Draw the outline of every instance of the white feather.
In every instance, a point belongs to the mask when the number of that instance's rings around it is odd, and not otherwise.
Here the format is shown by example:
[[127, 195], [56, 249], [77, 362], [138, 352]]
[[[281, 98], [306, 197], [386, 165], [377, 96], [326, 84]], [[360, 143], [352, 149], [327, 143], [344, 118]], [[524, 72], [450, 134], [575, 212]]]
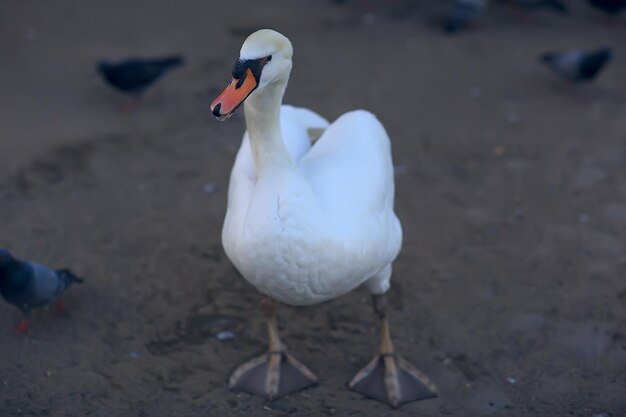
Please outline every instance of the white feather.
[[[293, 305], [309, 305], [338, 297], [365, 283], [372, 293], [385, 293], [390, 286], [391, 264], [401, 249], [402, 235], [400, 223], [393, 210], [394, 180], [389, 137], [374, 114], [361, 110], [346, 113], [329, 125], [325, 119], [310, 110], [283, 105], [280, 109], [280, 132], [270, 132], [272, 137], [281, 138], [292, 162], [263, 164], [261, 171], [257, 167], [249, 133], [245, 133], [231, 174], [227, 211], [222, 234], [223, 245], [229, 258], [244, 277], [260, 291], [282, 302]], [[327, 128], [319, 139], [312, 147], [307, 131], [311, 128]], [[266, 149], [264, 143], [258, 143], [259, 153], [281, 153], [282, 146]], [[255, 92], [248, 98], [266, 103]], [[247, 53], [254, 54], [254, 45], [245, 45]], [[263, 54], [272, 49], [264, 44]]]

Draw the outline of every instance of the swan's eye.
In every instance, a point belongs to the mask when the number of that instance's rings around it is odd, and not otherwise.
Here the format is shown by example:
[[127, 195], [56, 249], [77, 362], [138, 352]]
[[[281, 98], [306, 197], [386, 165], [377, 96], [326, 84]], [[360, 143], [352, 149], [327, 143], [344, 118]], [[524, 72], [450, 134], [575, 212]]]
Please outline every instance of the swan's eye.
[[268, 62], [271, 61], [272, 57], [272, 55], [270, 55], [266, 57], [266, 61]]

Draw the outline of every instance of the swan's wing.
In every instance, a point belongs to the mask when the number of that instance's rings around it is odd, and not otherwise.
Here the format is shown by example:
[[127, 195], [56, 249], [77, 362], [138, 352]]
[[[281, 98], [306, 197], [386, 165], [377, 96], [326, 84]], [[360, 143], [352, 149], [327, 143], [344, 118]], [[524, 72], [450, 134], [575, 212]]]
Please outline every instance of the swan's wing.
[[299, 166], [323, 206], [327, 211], [327, 217], [333, 221], [335, 230], [342, 230], [346, 238], [363, 241], [373, 241], [378, 237], [381, 243], [390, 247], [380, 248], [395, 257], [401, 246], [401, 230], [399, 222], [393, 210], [394, 190], [394, 180], [389, 138], [384, 128], [374, 115], [362, 110], [345, 113], [327, 128], [324, 133], [311, 149], [299, 162]]
[[314, 140], [311, 137], [311, 132], [316, 131], [325, 130], [329, 125], [328, 121], [316, 113], [306, 108], [299, 108], [287, 105], [281, 106], [281, 129], [285, 143], [294, 161], [299, 161], [311, 148], [311, 144]]
[[332, 123], [312, 148], [299, 162], [300, 168], [324, 206], [334, 215], [342, 218], [358, 211], [373, 212], [387, 210], [393, 206], [394, 189], [393, 170], [389, 138], [383, 126], [373, 114], [362, 110], [357, 110], [345, 114]]

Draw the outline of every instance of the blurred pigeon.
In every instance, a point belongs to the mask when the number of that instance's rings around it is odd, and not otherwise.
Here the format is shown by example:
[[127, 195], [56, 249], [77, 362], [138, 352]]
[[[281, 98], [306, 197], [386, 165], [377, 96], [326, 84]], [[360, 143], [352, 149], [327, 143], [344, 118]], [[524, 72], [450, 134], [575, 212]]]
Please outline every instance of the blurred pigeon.
[[449, 33], [454, 33], [465, 27], [468, 24], [476, 21], [484, 11], [488, 2], [487, 0], [456, 0], [451, 12], [444, 25], [444, 30]]
[[0, 249], [0, 294], [6, 301], [23, 311], [24, 317], [17, 330], [20, 334], [28, 331], [28, 316], [31, 309], [45, 305], [55, 301], [59, 311], [64, 308], [62, 297], [63, 293], [74, 283], [80, 283], [84, 281], [68, 269], [54, 270], [37, 263], [26, 261], [21, 261], [13, 257], [8, 251]]
[[611, 60], [612, 54], [611, 50], [607, 48], [603, 48], [595, 51], [586, 52], [581, 50], [573, 50], [561, 52], [548, 52], [541, 55], [540, 60], [559, 76], [573, 83], [591, 82]]
[[622, 9], [626, 9], [626, 0], [588, 0], [589, 3], [594, 7], [601, 10], [610, 15], [616, 15], [622, 11]]
[[165, 74], [175, 68], [184, 64], [184, 58], [178, 55], [163, 58], [145, 59], [134, 58], [115, 63], [105, 60], [99, 61], [97, 65], [97, 70], [108, 84], [119, 90], [132, 96], [137, 99], [154, 83]]
[[568, 8], [564, 3], [559, 0], [513, 0], [515, 4], [525, 9], [537, 9], [541, 8], [548, 9], [564, 14], [568, 12]]

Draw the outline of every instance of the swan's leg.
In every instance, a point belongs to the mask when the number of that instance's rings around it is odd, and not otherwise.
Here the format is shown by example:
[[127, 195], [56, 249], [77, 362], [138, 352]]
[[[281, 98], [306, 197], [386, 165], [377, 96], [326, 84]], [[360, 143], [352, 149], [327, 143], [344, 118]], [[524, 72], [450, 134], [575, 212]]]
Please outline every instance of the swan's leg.
[[317, 378], [306, 366], [289, 354], [280, 339], [276, 318], [276, 302], [269, 298], [264, 298], [261, 304], [261, 308], [267, 321], [269, 344], [268, 352], [241, 365], [234, 371], [230, 378], [229, 385], [231, 389], [265, 397], [272, 400], [306, 388], [317, 383]]
[[405, 360], [396, 354], [391, 338], [389, 324], [386, 311], [387, 303], [385, 294], [373, 295], [374, 309], [381, 321], [381, 340], [378, 354], [361, 370], [353, 378], [349, 383], [349, 388], [364, 395], [386, 403], [395, 408], [402, 403], [436, 397], [437, 391], [434, 385], [426, 376], [416, 369]]

